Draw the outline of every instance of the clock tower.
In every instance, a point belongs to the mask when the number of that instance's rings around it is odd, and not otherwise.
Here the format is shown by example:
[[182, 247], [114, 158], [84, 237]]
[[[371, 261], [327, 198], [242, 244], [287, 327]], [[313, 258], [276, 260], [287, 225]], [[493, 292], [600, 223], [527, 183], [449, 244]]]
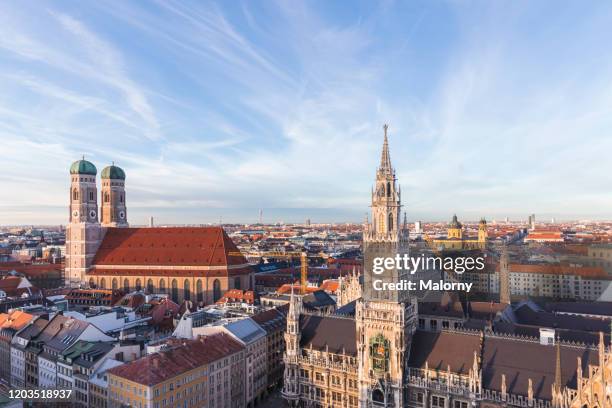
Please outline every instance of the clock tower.
[[70, 169], [71, 184], [70, 189], [69, 221], [66, 232], [66, 245], [65, 282], [67, 286], [76, 287], [83, 285], [86, 278], [86, 273], [102, 238], [102, 230], [98, 218], [98, 212], [96, 178], [97, 170], [93, 164], [83, 158], [73, 163]]
[[410, 296], [408, 291], [384, 290], [376, 290], [375, 281], [381, 281], [387, 283], [410, 279], [409, 271], [390, 268], [379, 274], [373, 272], [374, 257], [395, 258], [398, 254], [402, 256], [409, 253], [409, 239], [406, 221], [400, 226], [401, 202], [401, 193], [390, 158], [387, 133], [388, 128], [385, 124], [383, 146], [380, 165], [377, 170], [371, 205], [372, 222], [366, 221], [363, 234], [364, 278], [363, 297], [356, 302], [356, 326], [359, 369], [359, 407], [391, 407], [400, 408], [404, 406], [404, 374], [407, 364], [412, 335], [416, 329], [417, 311], [417, 302], [415, 297]]
[[114, 164], [103, 169], [101, 173], [101, 181], [102, 185], [101, 198], [101, 224], [105, 227], [128, 227], [127, 216], [125, 186], [125, 172], [119, 167]]

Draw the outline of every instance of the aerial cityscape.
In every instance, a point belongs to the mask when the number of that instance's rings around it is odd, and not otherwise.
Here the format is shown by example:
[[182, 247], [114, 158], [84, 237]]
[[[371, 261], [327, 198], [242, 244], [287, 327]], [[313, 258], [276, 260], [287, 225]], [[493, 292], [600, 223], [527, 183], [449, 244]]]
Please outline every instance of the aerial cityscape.
[[[333, 2], [128, 2], [0, 3], [0, 192], [0, 407], [191, 408], [470, 408], [612, 408], [612, 200], [606, 151], [610, 151], [610, 58], [601, 39], [612, 33], [612, 8], [598, 4], [556, 3], [354, 2], [353, 7]], [[533, 23], [546, 15], [548, 24]]]

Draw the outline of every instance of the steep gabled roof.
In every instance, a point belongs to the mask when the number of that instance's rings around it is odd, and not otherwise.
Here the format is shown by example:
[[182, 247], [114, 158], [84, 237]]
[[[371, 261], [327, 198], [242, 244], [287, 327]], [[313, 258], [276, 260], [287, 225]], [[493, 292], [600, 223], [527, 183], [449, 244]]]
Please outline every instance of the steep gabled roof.
[[239, 250], [221, 227], [177, 227], [175, 228], [114, 228], [108, 229], [93, 261], [95, 266], [112, 265], [148, 265], [171, 266], [202, 266], [211, 267], [216, 266], [243, 265], [248, 263], [243, 256], [231, 254]]
[[141, 358], [126, 364], [109, 369], [108, 373], [140, 384], [152, 386], [173, 378], [179, 375], [241, 351], [244, 347], [229, 335], [223, 333], [199, 338], [195, 340], [176, 340], [167, 342], [170, 348]]
[[304, 315], [300, 318], [301, 336], [301, 340], [300, 344], [302, 348], [307, 348], [311, 347], [318, 350], [324, 350], [328, 349], [331, 353], [341, 354], [344, 352], [348, 355], [357, 356], [356, 333], [356, 324], [355, 320], [347, 318], [330, 316]]

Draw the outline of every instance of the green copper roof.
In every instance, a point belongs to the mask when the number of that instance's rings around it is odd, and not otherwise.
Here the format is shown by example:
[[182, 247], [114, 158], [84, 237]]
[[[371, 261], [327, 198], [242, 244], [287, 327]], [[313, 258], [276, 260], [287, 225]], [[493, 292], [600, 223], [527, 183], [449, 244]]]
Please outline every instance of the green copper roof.
[[90, 162], [84, 159], [73, 162], [70, 168], [70, 174], [77, 174], [96, 175], [97, 171], [96, 167]]
[[449, 225], [452, 228], [461, 228], [462, 226], [460, 222], [459, 222], [457, 217], [455, 213]]
[[112, 165], [104, 168], [101, 173], [101, 178], [106, 179], [114, 179], [125, 180], [125, 173], [121, 168], [114, 165]]

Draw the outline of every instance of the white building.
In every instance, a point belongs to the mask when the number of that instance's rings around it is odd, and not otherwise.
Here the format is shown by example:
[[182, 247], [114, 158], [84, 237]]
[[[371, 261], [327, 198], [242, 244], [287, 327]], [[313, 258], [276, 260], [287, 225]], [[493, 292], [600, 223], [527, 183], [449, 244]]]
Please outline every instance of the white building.
[[246, 377], [245, 392], [247, 405], [252, 406], [261, 399], [266, 389], [267, 383], [267, 340], [266, 331], [259, 326], [255, 321], [250, 318], [245, 318], [238, 320], [222, 320], [204, 326], [194, 327], [192, 319], [189, 318], [181, 320], [175, 331], [175, 336], [186, 338], [195, 338], [201, 335], [210, 335], [218, 333], [227, 333], [246, 347]]
[[131, 310], [126, 310], [122, 308], [115, 308], [111, 310], [102, 310], [95, 312], [86, 312], [70, 311], [64, 312], [64, 315], [76, 319], [93, 324], [105, 333], [115, 333], [146, 324], [152, 318], [148, 317], [141, 318], [137, 317], [135, 311]]
[[116, 340], [107, 335], [94, 325], [77, 319], [60, 315], [56, 315], [45, 328], [33, 341], [39, 343], [41, 347], [41, 351], [38, 355], [38, 386], [42, 388], [56, 388], [57, 384], [57, 361], [61, 354], [67, 349], [80, 340], [91, 341], [101, 341], [108, 342]]

